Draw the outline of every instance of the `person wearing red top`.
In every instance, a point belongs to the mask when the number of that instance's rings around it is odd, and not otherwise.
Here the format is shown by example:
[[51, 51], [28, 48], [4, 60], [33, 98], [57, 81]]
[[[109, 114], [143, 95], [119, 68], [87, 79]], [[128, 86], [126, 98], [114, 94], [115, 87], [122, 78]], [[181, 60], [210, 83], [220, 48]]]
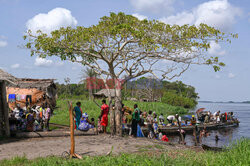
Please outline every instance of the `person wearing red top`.
[[106, 100], [102, 100], [101, 113], [100, 118], [101, 116], [101, 126], [103, 126], [104, 132], [105, 134], [106, 132], [106, 128], [108, 125], [108, 119], [109, 107], [106, 103]]

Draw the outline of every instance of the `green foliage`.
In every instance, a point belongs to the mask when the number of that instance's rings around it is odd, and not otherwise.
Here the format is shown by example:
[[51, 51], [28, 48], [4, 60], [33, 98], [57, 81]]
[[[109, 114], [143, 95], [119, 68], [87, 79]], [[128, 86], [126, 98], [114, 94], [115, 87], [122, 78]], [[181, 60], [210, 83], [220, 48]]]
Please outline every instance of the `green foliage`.
[[62, 84], [56, 83], [57, 89], [57, 94], [59, 98], [67, 98], [77, 96], [79, 96], [77, 97], [81, 96], [81, 98], [87, 98], [88, 92], [85, 86], [85, 84]]
[[162, 98], [162, 102], [165, 103], [175, 106], [179, 106], [189, 109], [193, 108], [197, 105], [197, 101], [194, 99], [181, 96], [180, 96], [173, 91], [168, 91], [166, 92], [165, 92]]
[[[221, 66], [225, 65], [218, 60], [218, 57], [210, 57], [202, 56], [202, 54], [193, 56], [193, 59], [176, 57], [169, 57], [179, 51], [186, 53], [197, 53], [206, 52], [210, 48], [209, 41], [213, 40], [217, 42], [227, 39], [226, 41], [230, 42], [230, 38], [237, 38], [237, 35], [233, 34], [226, 34], [216, 29], [205, 24], [200, 24], [199, 26], [191, 25], [185, 25], [181, 26], [177, 25], [168, 25], [157, 20], [140, 20], [133, 16], [121, 12], [117, 14], [111, 12], [109, 16], [105, 16], [101, 18], [97, 25], [93, 25], [88, 27], [79, 26], [75, 28], [68, 27], [53, 31], [51, 34], [45, 34], [39, 31], [35, 34], [29, 30], [27, 34], [23, 37], [27, 42], [25, 46], [31, 50], [31, 55], [37, 55], [41, 57], [52, 56], [57, 56], [64, 60], [77, 61], [77, 57], [84, 59], [80, 62], [84, 65], [90, 65], [94, 60], [101, 59], [108, 63], [115, 63], [113, 62], [125, 63], [122, 61], [129, 61], [135, 59], [143, 60], [166, 59], [174, 61], [179, 63], [194, 64], [198, 63], [203, 64], [212, 65], [215, 71], [219, 70]], [[136, 55], [130, 53], [131, 48], [147, 55], [143, 57]], [[114, 66], [112, 65], [108, 67], [112, 72]], [[200, 62], [203, 58], [204, 62]]]
[[195, 87], [191, 86], [192, 85], [187, 85], [180, 81], [171, 82], [165, 81], [163, 81], [163, 86], [165, 90], [170, 91], [174, 91], [177, 95], [193, 99], [195, 99], [195, 100], [199, 98], [198, 93], [195, 92]]
[[212, 165], [217, 166], [225, 165], [230, 166], [237, 165], [248, 166], [250, 163], [250, 139], [242, 139], [230, 147], [228, 151], [222, 152], [196, 152], [193, 150], [179, 150], [175, 149], [160, 153], [153, 153], [156, 151], [151, 151], [151, 153], [122, 154], [117, 156], [93, 156], [95, 157], [84, 156], [82, 160], [72, 159], [65, 159], [58, 157], [53, 157], [40, 158], [29, 160], [24, 157], [16, 157], [12, 159], [8, 160], [4, 160], [0, 161], [0, 165], [4, 166], [23, 165], [23, 166], [27, 165], [42, 166], [46, 165], [55, 166], [61, 165], [65, 166], [76, 165], [100, 165], [104, 166], [115, 165], [125, 165], [129, 166], [140, 165], [154, 165], [158, 166], [163, 165], [195, 165], [199, 166], [201, 165], [208, 166]]

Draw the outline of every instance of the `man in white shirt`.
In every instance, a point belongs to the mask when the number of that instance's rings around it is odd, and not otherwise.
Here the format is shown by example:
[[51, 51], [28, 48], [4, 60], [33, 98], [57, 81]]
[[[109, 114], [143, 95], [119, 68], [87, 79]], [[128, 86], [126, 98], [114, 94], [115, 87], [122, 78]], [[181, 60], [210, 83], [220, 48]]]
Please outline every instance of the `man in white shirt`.
[[173, 120], [175, 120], [175, 116], [173, 115], [169, 115], [167, 118], [168, 122], [172, 124]]

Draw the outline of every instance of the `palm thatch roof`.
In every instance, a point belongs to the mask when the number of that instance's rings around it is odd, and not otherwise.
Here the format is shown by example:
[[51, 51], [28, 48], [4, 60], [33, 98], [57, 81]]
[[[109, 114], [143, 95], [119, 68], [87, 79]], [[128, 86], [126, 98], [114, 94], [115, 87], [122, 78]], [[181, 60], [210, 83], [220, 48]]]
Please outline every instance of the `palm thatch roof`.
[[46, 90], [46, 88], [52, 85], [55, 86], [54, 83], [54, 79], [37, 79], [21, 78], [17, 78], [6, 72], [0, 69], [0, 80], [5, 80], [9, 82], [8, 87], [12, 87], [25, 88], [23, 89], [30, 88], [36, 88], [42, 90]]
[[93, 94], [95, 98], [96, 97], [103, 97], [107, 98], [109, 96], [109, 92], [110, 91], [112, 99], [114, 96], [115, 98], [115, 89], [109, 89], [109, 90], [108, 92], [108, 89], [103, 89], [99, 91], [98, 92]]
[[18, 81], [18, 78], [17, 78], [6, 72], [1, 69], [0, 70], [0, 80], [4, 80], [9, 82], [10, 83], [16, 85]]
[[50, 86], [51, 86], [55, 87], [54, 80], [55, 79], [34, 79], [22, 78], [18, 81], [17, 85], [10, 84], [9, 87], [17, 87], [25, 89], [32, 88], [41, 89], [39, 90], [44, 90], [44, 91]]

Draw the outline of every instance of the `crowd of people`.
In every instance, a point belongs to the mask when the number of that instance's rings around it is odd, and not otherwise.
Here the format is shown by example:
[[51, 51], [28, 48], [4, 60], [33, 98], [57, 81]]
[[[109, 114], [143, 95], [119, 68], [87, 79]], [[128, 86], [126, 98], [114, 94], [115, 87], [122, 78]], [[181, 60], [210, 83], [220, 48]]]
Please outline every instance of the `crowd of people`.
[[15, 107], [12, 111], [11, 109], [9, 120], [10, 126], [10, 130], [13, 131], [40, 131], [45, 130], [49, 131], [49, 123], [51, 115], [51, 110], [48, 104], [47, 103], [43, 103], [42, 106], [35, 106], [31, 107], [28, 105], [22, 108], [21, 108], [19, 104], [16, 104], [16, 109]]
[[[147, 129], [147, 137], [152, 139], [154, 138], [159, 139], [164, 141], [168, 141], [167, 136], [162, 134], [160, 128], [167, 126], [195, 126], [194, 135], [198, 142], [202, 137], [206, 137], [209, 135], [206, 129], [201, 130], [196, 126], [201, 123], [218, 123], [231, 121], [235, 120], [233, 112], [228, 112], [222, 113], [218, 111], [212, 114], [210, 111], [204, 111], [197, 113], [197, 118], [193, 115], [186, 115], [187, 118], [179, 116], [178, 114], [165, 116], [161, 113], [158, 117], [157, 113], [151, 110], [147, 111], [141, 111], [136, 103], [133, 109], [127, 107], [122, 104], [122, 120], [123, 132], [128, 135], [134, 137], [145, 137], [142, 127]], [[35, 106], [31, 107], [29, 106], [21, 108], [19, 104], [16, 105], [16, 108], [11, 111], [9, 120], [11, 132], [16, 130], [25, 131], [40, 131], [49, 130], [49, 123], [51, 115], [51, 110], [46, 102], [41, 105], [43, 106]], [[77, 102], [73, 110], [73, 114], [75, 122], [75, 130], [87, 131], [90, 129], [94, 129], [96, 128], [99, 133], [107, 133], [108, 120], [109, 110], [110, 109], [108, 104], [106, 104], [106, 100], [102, 100], [101, 110], [100, 115], [98, 118], [97, 129], [96, 127], [94, 118], [89, 118], [88, 114], [83, 112], [81, 108], [81, 102]], [[180, 136], [185, 139], [185, 130], [181, 129]], [[113, 109], [115, 107], [113, 104]]]
[[[154, 138], [168, 140], [168, 138], [160, 132], [159, 132], [158, 128], [162, 126], [166, 126], [165, 121], [163, 114], [161, 114], [158, 119], [156, 112], [151, 111], [151, 110], [147, 112], [145, 111], [143, 112], [139, 109], [137, 104], [135, 104], [133, 109], [123, 106], [122, 112], [123, 114], [122, 120], [124, 132], [131, 136], [136, 137], [144, 137], [144, 133], [142, 131], [141, 127], [147, 127], [148, 132], [147, 133], [149, 134], [147, 134], [149, 138]], [[168, 117], [167, 116], [167, 120], [172, 123], [174, 123], [175, 118], [176, 117], [172, 115]]]
[[223, 123], [232, 121], [237, 120], [234, 117], [234, 116], [233, 112], [229, 112], [227, 113], [228, 112], [221, 113], [220, 109], [219, 111], [214, 112], [213, 114], [209, 111], [205, 111], [198, 114], [198, 120], [202, 123], [221, 123], [221, 122]]

